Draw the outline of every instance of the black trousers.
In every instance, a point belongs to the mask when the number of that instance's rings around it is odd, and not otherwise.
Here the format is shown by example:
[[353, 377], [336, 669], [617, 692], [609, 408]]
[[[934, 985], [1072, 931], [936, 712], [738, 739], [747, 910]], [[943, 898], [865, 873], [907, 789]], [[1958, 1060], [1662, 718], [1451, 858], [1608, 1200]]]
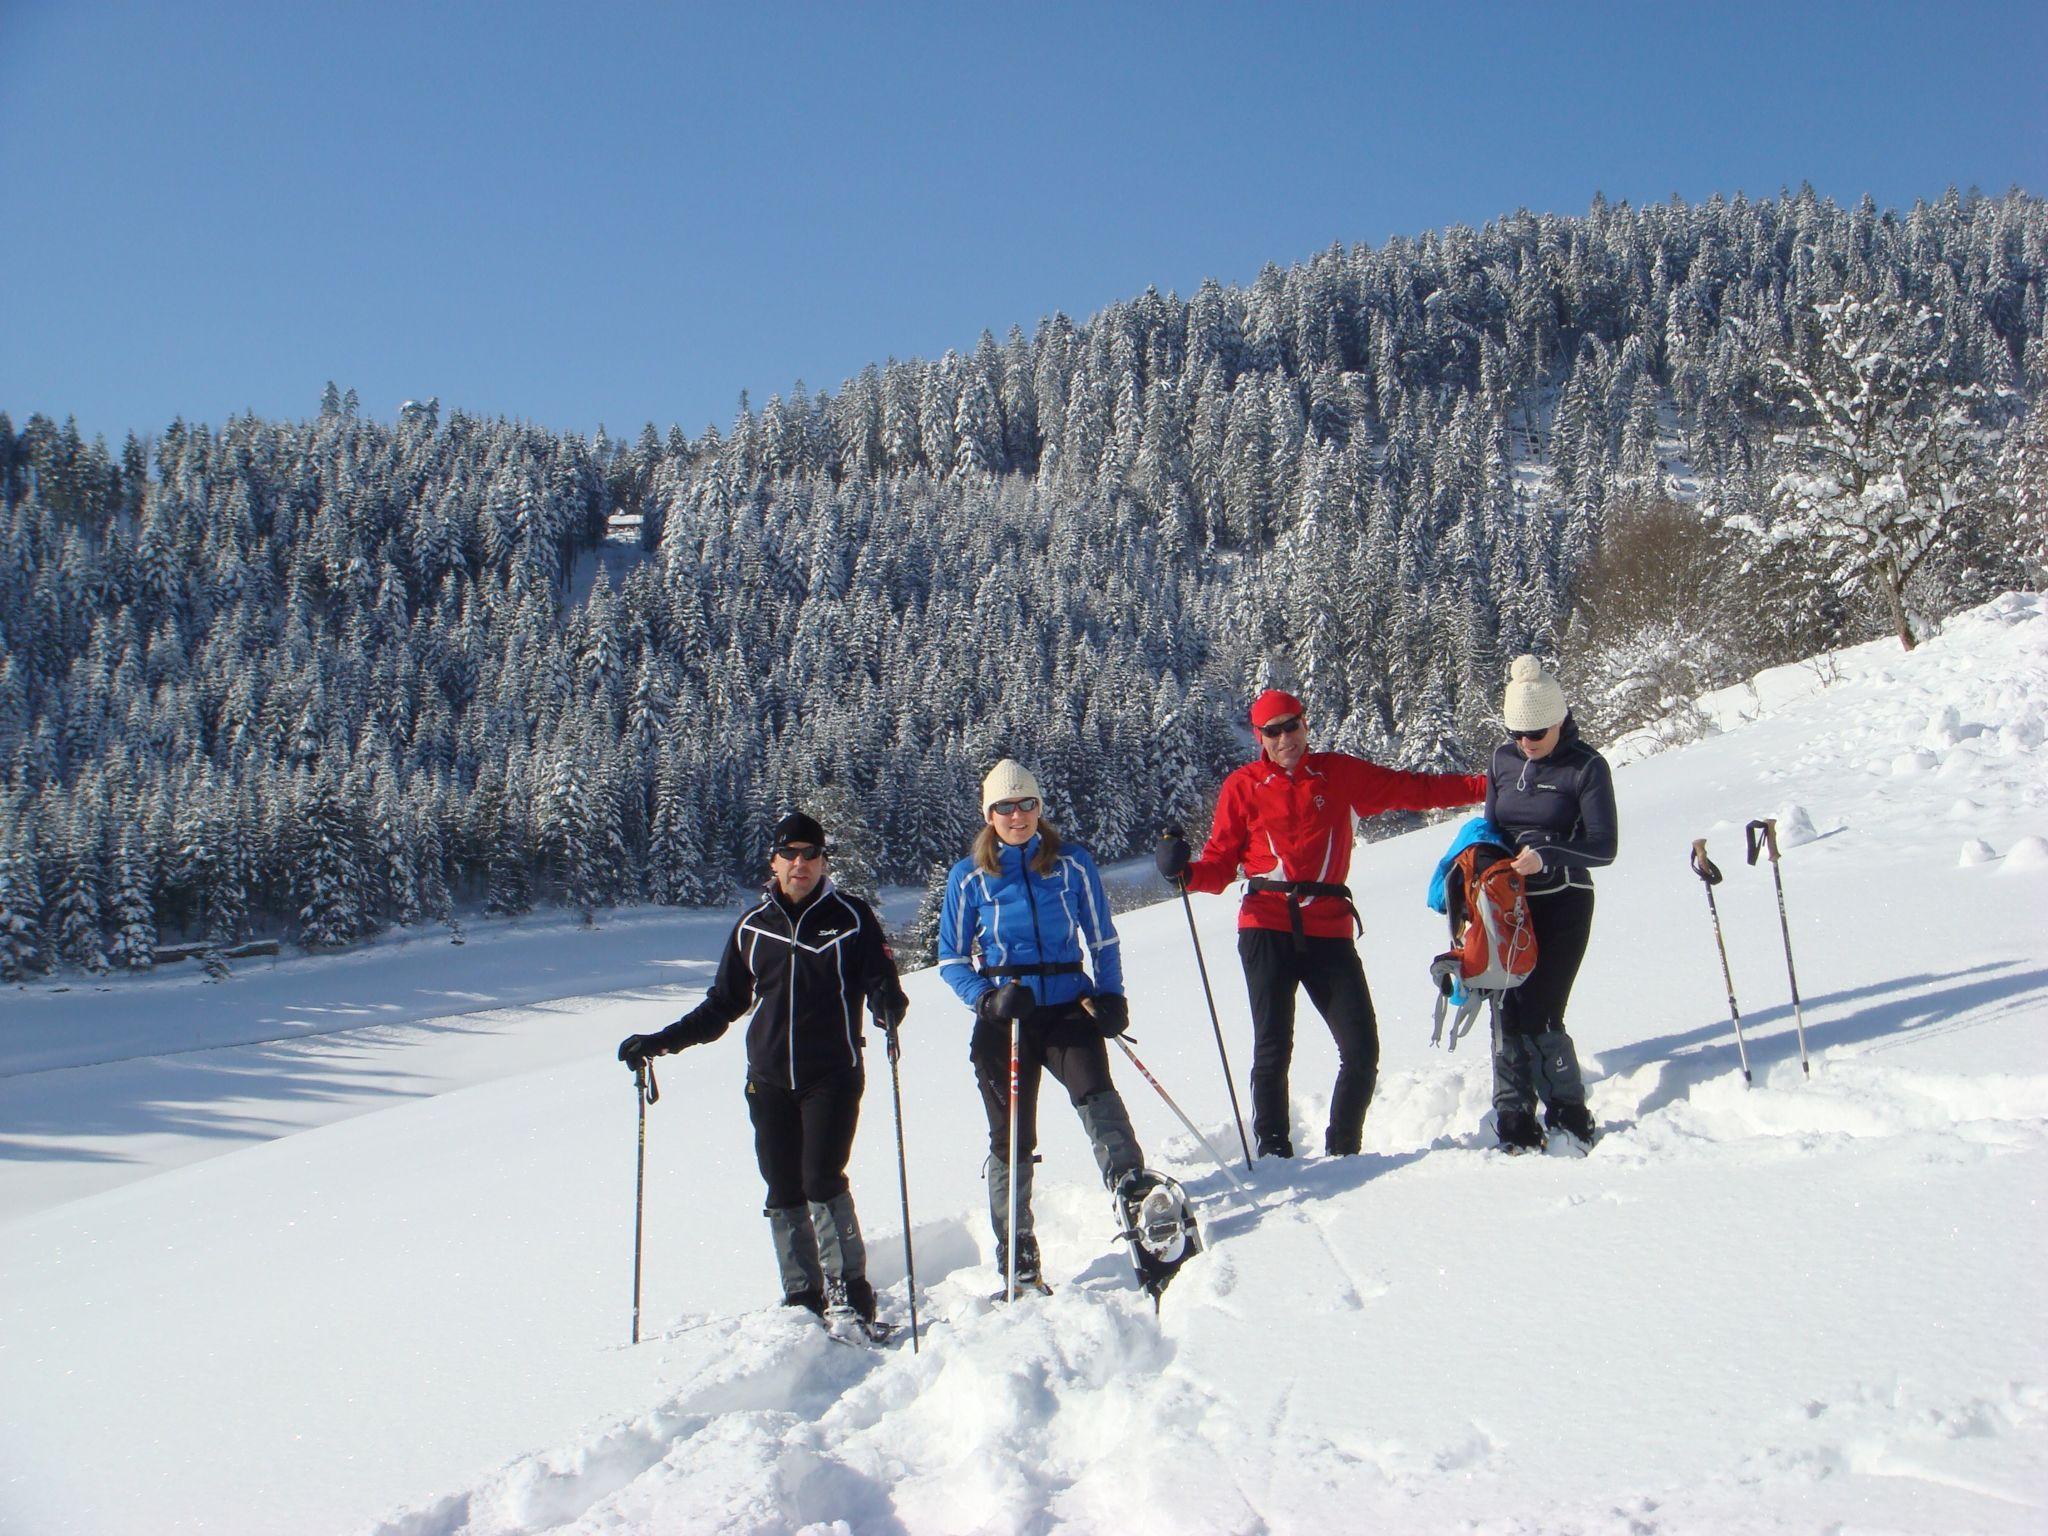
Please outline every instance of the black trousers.
[[748, 1079], [746, 1090], [758, 1164], [767, 1187], [767, 1208], [780, 1209], [825, 1203], [848, 1190], [847, 1169], [865, 1081], [863, 1068], [851, 1065], [799, 1089]]
[[1335, 1039], [1340, 1065], [1332, 1095], [1326, 1147], [1335, 1153], [1354, 1152], [1359, 1149], [1364, 1118], [1375, 1089], [1379, 1057], [1376, 1017], [1357, 950], [1350, 938], [1305, 938], [1299, 946], [1289, 932], [1242, 928], [1237, 941], [1247, 983], [1254, 1033], [1251, 1085], [1255, 1134], [1260, 1140], [1289, 1138], [1288, 1075], [1293, 1045], [1296, 991], [1304, 988]]
[[[1041, 1073], [1049, 1071], [1077, 1107], [1089, 1096], [1113, 1088], [1104, 1037], [1078, 1004], [1038, 1008], [1022, 1024], [1019, 1046], [1018, 1145], [1019, 1157], [1028, 1160], [1036, 1149], [1036, 1112]], [[999, 1163], [1009, 1161], [1009, 1029], [1007, 1023], [976, 1023], [969, 1049], [989, 1128], [991, 1153]]]
[[1528, 902], [1537, 945], [1537, 965], [1520, 985], [1506, 992], [1501, 1013], [1501, 1030], [1504, 1035], [1532, 1037], [1564, 1029], [1564, 1018], [1569, 997], [1587, 949], [1594, 909], [1594, 892], [1589, 888], [1567, 887], [1554, 893], [1530, 896]]

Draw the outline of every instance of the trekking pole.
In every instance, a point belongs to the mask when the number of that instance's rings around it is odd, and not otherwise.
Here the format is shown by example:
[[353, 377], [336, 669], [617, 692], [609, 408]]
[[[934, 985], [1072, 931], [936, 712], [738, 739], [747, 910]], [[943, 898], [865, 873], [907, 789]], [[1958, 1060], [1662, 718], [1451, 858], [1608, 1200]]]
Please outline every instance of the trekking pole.
[[1803, 1027], [1803, 1014], [1795, 970], [1780, 867], [1780, 852], [1773, 819], [1759, 819], [1749, 823], [1745, 830], [1748, 862], [1753, 868], [1760, 853], [1767, 847], [1775, 885], [1795, 1017], [1795, 1025], [1803, 1074], [1810, 1078], [1810, 1067]]
[[1714, 928], [1742, 1072], [1746, 1086], [1753, 1086], [1730, 969], [1713, 889], [1724, 877], [1708, 856], [1704, 839], [1698, 839], [1692, 844], [1691, 866], [1705, 886]]
[[903, 1211], [905, 1256], [913, 1354], [917, 1353], [919, 1348], [915, 1274], [907, 1184], [907, 1160], [904, 1140], [899, 1066], [900, 1048], [896, 1020], [880, 1021], [887, 1043], [887, 1053], [891, 1071], [899, 1165], [899, 1182]]
[[646, 1112], [649, 1104], [658, 1101], [659, 1089], [651, 1062], [643, 1059], [635, 1063], [635, 1081], [638, 1106], [638, 1142], [634, 1231], [633, 1289], [631, 1341], [635, 1346], [640, 1340], [640, 1328], [645, 1170]]
[[[1235, 1121], [1239, 1133], [1247, 1170], [1251, 1170], [1254, 1161], [1247, 1137], [1215, 1003], [1185, 881], [1182, 877], [1176, 880], [1190, 932], [1206, 1002], [1210, 1014]], [[1167, 837], [1180, 837], [1184, 835], [1179, 827], [1168, 827], [1163, 835]]]
[[1249, 1189], [1245, 1182], [1230, 1169], [1224, 1159], [1167, 1092], [1138, 1056], [1128, 1040], [1119, 1035], [1113, 1037], [1148, 1083], [1152, 1086], [1183, 1125], [1200, 1143], [1221, 1170], [1239, 1191], [1249, 1194]]
[[1011, 1022], [1009, 1089], [1007, 1236], [1005, 1258], [1005, 1302], [1015, 1302], [1016, 1267], [1019, 1244], [1017, 1230], [1019, 1176], [1017, 1170], [1018, 1136], [1018, 1098], [1020, 1087], [1021, 1020], [1013, 1018]]

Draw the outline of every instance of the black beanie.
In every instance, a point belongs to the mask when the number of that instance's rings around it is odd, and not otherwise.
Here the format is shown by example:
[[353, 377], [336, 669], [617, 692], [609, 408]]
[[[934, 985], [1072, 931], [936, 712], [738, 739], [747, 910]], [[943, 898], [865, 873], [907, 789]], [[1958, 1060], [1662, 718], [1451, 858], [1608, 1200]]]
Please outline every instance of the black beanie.
[[823, 848], [826, 840], [823, 829], [813, 817], [799, 811], [790, 811], [776, 823], [770, 849], [776, 849], [793, 844], [807, 844]]

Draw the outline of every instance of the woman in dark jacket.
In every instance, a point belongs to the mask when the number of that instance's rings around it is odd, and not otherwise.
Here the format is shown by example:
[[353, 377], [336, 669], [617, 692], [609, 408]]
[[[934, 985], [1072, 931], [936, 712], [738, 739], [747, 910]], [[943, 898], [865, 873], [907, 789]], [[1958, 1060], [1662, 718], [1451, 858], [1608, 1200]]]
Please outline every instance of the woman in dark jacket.
[[865, 1250], [846, 1175], [864, 1082], [861, 1002], [885, 1025], [900, 1023], [908, 1004], [876, 916], [865, 902], [837, 890], [826, 876], [825, 833], [813, 817], [794, 811], [776, 824], [771, 861], [773, 877], [761, 901], [741, 917], [727, 941], [713, 985], [699, 1006], [661, 1032], [631, 1036], [619, 1046], [619, 1058], [629, 1064], [721, 1038], [733, 1021], [752, 1010], [747, 1033], [747, 1098], [785, 1301], [821, 1313], [846, 1307], [872, 1323], [876, 1301], [866, 1273]]
[[1546, 1138], [1533, 1113], [1539, 1097], [1544, 1107], [1544, 1126], [1589, 1146], [1596, 1135], [1574, 1046], [1564, 1024], [1567, 1002], [1588, 943], [1594, 908], [1592, 868], [1613, 862], [1618, 834], [1611, 770], [1603, 757], [1580, 739], [1559, 683], [1533, 656], [1521, 656], [1513, 664], [1502, 711], [1511, 740], [1495, 749], [1488, 774], [1485, 816], [1505, 833], [1517, 851], [1513, 866], [1524, 875], [1537, 945], [1537, 965], [1521, 985], [1508, 991], [1496, 1018], [1494, 1045], [1496, 1133], [1501, 1146], [1512, 1152], [1542, 1147]]

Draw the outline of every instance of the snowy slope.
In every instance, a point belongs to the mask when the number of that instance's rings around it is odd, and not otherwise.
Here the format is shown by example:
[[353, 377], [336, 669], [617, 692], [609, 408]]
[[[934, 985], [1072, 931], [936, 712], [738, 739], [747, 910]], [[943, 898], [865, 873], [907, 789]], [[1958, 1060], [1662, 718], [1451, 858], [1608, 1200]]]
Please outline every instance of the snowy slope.
[[[629, 994], [494, 1010], [486, 1030], [448, 1019], [234, 1050], [360, 1050], [345, 1064], [371, 1082], [340, 1117], [279, 1109], [269, 1061], [212, 1051], [0, 1078], [0, 1106], [42, 1115], [35, 1137], [0, 1142], [19, 1213], [0, 1223], [0, 1530], [29, 1532], [1030, 1531], [2041, 1531], [2048, 1523], [2048, 1241], [2038, 1204], [2048, 1160], [2048, 602], [2018, 596], [1962, 617], [1913, 655], [1881, 644], [1710, 703], [1723, 734], [1620, 770], [1624, 857], [1610, 873], [1573, 1016], [1605, 1137], [1588, 1159], [1504, 1158], [1488, 1148], [1484, 1051], [1431, 1052], [1425, 967], [1441, 933], [1419, 898], [1444, 829], [1361, 848], [1355, 872], [1386, 1059], [1362, 1157], [1261, 1165], [1241, 1203], [1126, 1063], [1117, 1071], [1149, 1153], [1204, 1197], [1212, 1248], [1178, 1278], [1156, 1320], [1113, 1252], [1081, 1133], [1055, 1093], [1043, 1111], [1040, 1227], [1057, 1296], [994, 1310], [979, 1178], [984, 1135], [965, 1057], [965, 1014], [931, 974], [914, 977], [903, 1081], [925, 1348], [853, 1350], [778, 1312], [732, 1039], [662, 1064], [664, 1097], [648, 1117], [647, 1343], [628, 1349], [634, 1097], [608, 1046], [686, 1002], [691, 971], [645, 986], [663, 932], [548, 935], [584, 989], [578, 943], [613, 943]], [[1236, 1142], [1179, 905], [1121, 918], [1140, 1054], [1221, 1147]], [[878, 1052], [852, 1175], [889, 1307], [904, 1305], [889, 1082]], [[1800, 1077], [1769, 873], [1741, 867], [1741, 823], [1767, 813], [1813, 824], [1783, 866], [1814, 1074]], [[1702, 834], [1730, 877], [1720, 894], [1758, 1085], [1741, 1086], [1704, 901], [1684, 852]], [[1236, 1068], [1250, 1056], [1226, 899], [1195, 902]], [[1317, 1145], [1334, 1051], [1305, 1011], [1294, 1079], [1296, 1144]], [[436, 986], [487, 993], [536, 954], [441, 949]], [[177, 1110], [184, 1141], [166, 1150], [127, 1118], [136, 1108]], [[240, 1076], [175, 1087], [170, 1064], [220, 1057]], [[39, 1042], [67, 1006], [105, 1008], [85, 993], [36, 1000]], [[94, 1082], [125, 1081], [124, 1115], [94, 1123]], [[224, 1155], [183, 1155], [217, 1121], [237, 1128]], [[704, 958], [704, 933], [678, 926], [666, 959]], [[333, 1063], [286, 1076], [319, 1098]], [[79, 1170], [128, 1157], [118, 1183]]]

